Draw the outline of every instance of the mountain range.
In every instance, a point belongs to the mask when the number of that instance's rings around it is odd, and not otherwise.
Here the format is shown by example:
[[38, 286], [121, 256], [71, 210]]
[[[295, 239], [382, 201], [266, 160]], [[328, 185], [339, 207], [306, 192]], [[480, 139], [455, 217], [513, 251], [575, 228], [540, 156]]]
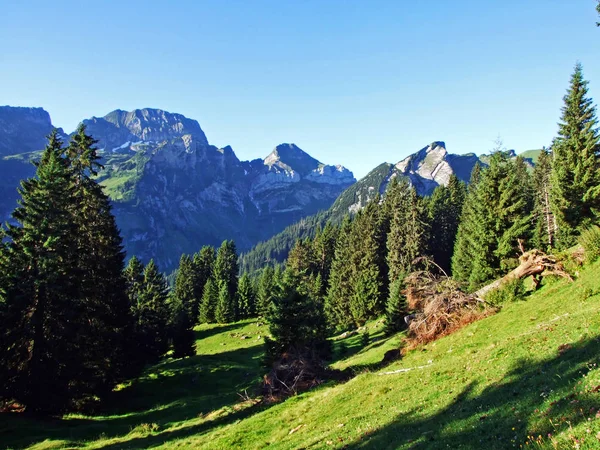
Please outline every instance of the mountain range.
[[[116, 110], [102, 117], [93, 117], [82, 121], [89, 133], [96, 139], [104, 168], [97, 177], [113, 201], [114, 212], [129, 256], [134, 254], [146, 261], [153, 257], [164, 271], [176, 268], [180, 254], [196, 252], [202, 245], [218, 245], [225, 239], [234, 239], [239, 250], [246, 251], [259, 242], [267, 240], [291, 225], [301, 230], [302, 224], [320, 222], [324, 219], [338, 221], [346, 214], [356, 212], [378, 193], [382, 195], [393, 176], [406, 177], [421, 195], [429, 195], [436, 186], [447, 183], [453, 173], [466, 182], [473, 167], [480, 159], [475, 154], [457, 155], [447, 153], [445, 142], [436, 141], [394, 164], [382, 163], [357, 182], [351, 172], [342, 166], [324, 165], [294, 144], [280, 144], [263, 159], [240, 161], [231, 147], [218, 147], [210, 144], [199, 123], [182, 115], [155, 109], [148, 108], [131, 111]], [[40, 153], [53, 126], [48, 113], [43, 108], [0, 107], [0, 221], [7, 221], [16, 204], [19, 181], [34, 174], [36, 168], [29, 162]], [[66, 142], [70, 137], [58, 129]], [[318, 211], [327, 211], [314, 219]]]

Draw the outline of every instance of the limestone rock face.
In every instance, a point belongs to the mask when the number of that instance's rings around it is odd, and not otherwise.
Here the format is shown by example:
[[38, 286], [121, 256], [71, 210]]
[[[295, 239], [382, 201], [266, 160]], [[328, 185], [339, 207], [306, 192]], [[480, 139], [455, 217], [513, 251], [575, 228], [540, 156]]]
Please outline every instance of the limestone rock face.
[[[324, 165], [293, 144], [280, 144], [264, 160], [240, 161], [230, 146], [219, 148], [210, 144], [197, 121], [158, 109], [147, 108], [131, 111], [116, 110], [104, 116], [83, 120], [89, 134], [99, 141], [97, 145], [105, 167], [98, 178], [113, 201], [113, 209], [129, 255], [135, 254], [145, 260], [154, 258], [163, 271], [175, 268], [182, 253], [193, 253], [205, 244], [218, 245], [225, 239], [234, 239], [239, 250], [244, 250], [282, 230], [286, 226], [320, 210], [328, 208], [343, 190], [356, 181], [351, 172], [341, 166]], [[49, 114], [41, 108], [22, 108], [0, 107], [0, 221], [6, 221], [16, 204], [19, 180], [32, 176], [35, 170], [27, 153], [43, 149], [52, 127]], [[3, 155], [19, 154], [17, 158], [1, 159]]]

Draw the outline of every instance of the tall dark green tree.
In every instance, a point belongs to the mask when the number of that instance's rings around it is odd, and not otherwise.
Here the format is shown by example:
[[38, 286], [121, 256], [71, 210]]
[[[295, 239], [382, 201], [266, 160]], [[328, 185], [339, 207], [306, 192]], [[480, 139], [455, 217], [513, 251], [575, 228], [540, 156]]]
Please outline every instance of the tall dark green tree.
[[239, 315], [241, 320], [242, 319], [256, 316], [256, 295], [254, 291], [254, 287], [251, 279], [247, 272], [246, 272], [239, 278], [238, 295]]
[[320, 275], [322, 286], [321, 296], [324, 297], [329, 286], [329, 279], [335, 251], [338, 229], [329, 223], [322, 229], [318, 230], [312, 244], [313, 248], [314, 262], [317, 271]]
[[203, 295], [199, 310], [199, 323], [214, 323], [216, 320], [215, 314], [219, 296], [219, 292], [217, 284], [212, 277], [207, 280], [203, 290]]
[[427, 205], [429, 220], [429, 237], [427, 246], [430, 254], [435, 262], [449, 275], [451, 272], [451, 260], [461, 215], [462, 208], [466, 194], [466, 186], [453, 174], [450, 178], [448, 186], [440, 185], [434, 191]]
[[57, 412], [107, 394], [116, 382], [127, 375], [126, 364], [132, 342], [132, 319], [123, 275], [124, 259], [120, 238], [108, 200], [93, 178], [98, 159], [91, 138], [85, 135], [85, 129], [80, 127], [66, 150], [55, 131], [50, 135], [48, 145], [38, 162], [35, 178], [22, 182], [20, 207], [12, 214], [16, 225], [9, 225], [4, 234], [7, 240], [1, 250], [0, 318], [2, 322], [0, 340], [3, 364], [0, 374], [5, 396], [24, 403], [28, 409], [46, 412]]
[[195, 296], [197, 303], [193, 312], [195, 318], [199, 312], [199, 308], [203, 297], [204, 287], [213, 274], [213, 269], [215, 258], [215, 249], [211, 246], [203, 246], [200, 251], [195, 254], [193, 258], [193, 263], [195, 275]]
[[196, 298], [196, 272], [192, 259], [187, 255], [181, 255], [174, 288], [170, 298], [171, 328], [173, 344], [174, 356], [177, 357], [194, 356], [195, 352], [195, 338], [193, 327], [197, 317], [197, 306], [199, 302]]
[[234, 241], [228, 241], [224, 241], [218, 250], [215, 261], [213, 275], [219, 289], [219, 301], [217, 305], [217, 311], [221, 308], [220, 312], [216, 313], [217, 321], [223, 323], [222, 320], [235, 321], [237, 317], [237, 306], [238, 268], [237, 261], [238, 257]]
[[497, 151], [490, 157], [490, 166], [481, 172], [480, 178], [473, 189], [470, 188], [464, 211], [457, 238], [455, 254], [453, 258], [453, 273], [460, 281], [468, 281], [469, 289], [473, 290], [507, 271], [520, 254], [519, 241], [529, 242], [532, 230], [531, 211], [531, 187], [524, 161], [520, 157], [513, 161], [509, 159], [505, 152]]
[[258, 279], [257, 284], [256, 301], [257, 313], [259, 316], [266, 317], [270, 309], [275, 293], [275, 289], [276, 285], [274, 277], [274, 269], [270, 266], [263, 267], [263, 269]]
[[268, 316], [270, 338], [265, 338], [265, 360], [268, 366], [283, 358], [290, 360], [309, 360], [313, 366], [323, 366], [323, 361], [330, 357], [331, 348], [327, 336], [326, 322], [322, 304], [311, 299], [308, 295], [300, 293], [297, 289], [298, 280], [287, 270], [283, 277], [283, 281], [277, 286]]
[[137, 345], [140, 356], [146, 364], [156, 362], [168, 349], [169, 323], [170, 313], [168, 305], [168, 286], [165, 278], [152, 259], [144, 268], [144, 284], [143, 289], [139, 296], [138, 304], [134, 312], [136, 336]]
[[588, 97], [588, 83], [583, 76], [582, 66], [578, 63], [572, 76], [567, 94], [563, 98], [564, 102], [558, 135], [552, 145], [552, 166], [550, 199], [557, 225], [556, 244], [562, 249], [574, 244], [581, 228], [587, 226], [596, 219], [600, 205], [600, 172], [598, 156], [600, 139], [598, 133], [596, 111], [592, 99]]
[[388, 300], [386, 305], [385, 324], [385, 333], [389, 335], [393, 334], [403, 329], [406, 325], [403, 318], [408, 314], [408, 309], [407, 300], [404, 291], [405, 286], [403, 279], [396, 279], [391, 285]]

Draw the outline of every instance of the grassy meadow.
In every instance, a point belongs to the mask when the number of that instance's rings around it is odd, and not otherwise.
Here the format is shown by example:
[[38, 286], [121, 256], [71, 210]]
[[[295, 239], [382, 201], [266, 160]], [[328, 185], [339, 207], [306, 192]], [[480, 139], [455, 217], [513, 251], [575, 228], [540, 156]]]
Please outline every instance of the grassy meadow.
[[594, 449], [600, 446], [600, 264], [582, 270], [575, 283], [551, 279], [537, 292], [521, 301], [505, 304], [500, 313], [470, 325], [452, 335], [412, 351], [398, 361], [386, 365], [381, 363], [384, 353], [401, 345], [402, 335], [384, 338], [381, 321], [368, 323], [368, 340], [361, 333], [335, 340], [333, 368], [348, 369], [354, 375], [347, 381], [330, 381], [280, 403], [260, 402], [262, 342], [267, 327], [253, 319], [228, 325], [197, 327], [197, 356], [181, 360], [168, 359], [147, 370], [143, 377], [118, 388], [103, 410], [91, 415], [68, 415], [61, 418], [42, 420], [15, 414], [0, 414], [0, 448], [60, 449], [65, 448], [107, 449], [166, 448], [257, 449], [261, 448], [434, 449], [558, 448]]

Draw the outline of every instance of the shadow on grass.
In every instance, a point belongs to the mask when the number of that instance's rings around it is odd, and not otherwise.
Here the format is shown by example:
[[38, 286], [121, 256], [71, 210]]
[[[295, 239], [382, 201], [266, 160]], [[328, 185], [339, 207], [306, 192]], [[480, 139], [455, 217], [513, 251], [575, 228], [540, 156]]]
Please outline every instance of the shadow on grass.
[[[592, 364], [597, 364], [600, 352], [600, 340], [596, 338], [572, 345], [554, 357], [534, 363], [524, 360], [517, 362], [503, 382], [486, 388], [479, 395], [475, 395], [476, 383], [471, 383], [455, 398], [451, 404], [432, 416], [424, 417], [416, 409], [395, 418], [389, 425], [364, 436], [359, 440], [347, 446], [348, 449], [385, 449], [406, 446], [412, 449], [462, 448], [485, 449], [509, 448], [524, 446], [529, 436], [540, 436], [549, 445], [548, 433], [554, 435], [558, 428], [563, 430], [594, 417], [599, 408], [598, 393], [594, 389], [586, 391], [580, 383]], [[555, 401], [549, 402], [545, 400], [549, 395]]]
[[[0, 448], [24, 448], [48, 439], [68, 441], [69, 447], [100, 438], [106, 439], [125, 436], [137, 427], [147, 424], [160, 430], [226, 407], [230, 407], [240, 402], [239, 393], [252, 390], [257, 384], [262, 371], [260, 364], [263, 350], [262, 344], [212, 355], [198, 355], [184, 359], [164, 361], [151, 369], [125, 389], [115, 392], [103, 411], [99, 411], [95, 417], [37, 420], [15, 414], [0, 414]], [[172, 436], [162, 441], [182, 437], [186, 433], [193, 434], [256, 412], [259, 406], [254, 406], [214, 420], [205, 422], [195, 427], [185, 427], [178, 430], [149, 436], [159, 442], [162, 436]], [[125, 448], [130, 444], [123, 442], [117, 448]]]
[[248, 325], [248, 322], [238, 322], [236, 323], [223, 325], [219, 326], [215, 326], [207, 329], [197, 330], [195, 332], [195, 336], [196, 340], [200, 340], [208, 338], [218, 334], [229, 332], [242, 328]]

